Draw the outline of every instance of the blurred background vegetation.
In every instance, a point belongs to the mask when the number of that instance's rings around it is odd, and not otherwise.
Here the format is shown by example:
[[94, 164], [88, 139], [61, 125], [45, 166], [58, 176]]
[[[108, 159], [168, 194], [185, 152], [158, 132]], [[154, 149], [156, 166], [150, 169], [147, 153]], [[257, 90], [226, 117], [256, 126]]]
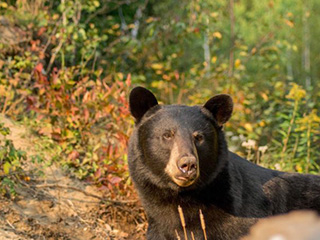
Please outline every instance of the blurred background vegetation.
[[[317, 26], [320, 21], [320, 2], [316, 0], [188, 0], [184, 1], [154, 0], [66, 0], [56, 1], [34, 0], [0, 0], [0, 112], [11, 118], [28, 124], [37, 135], [48, 140], [48, 148], [54, 149], [55, 156], [52, 160], [62, 165], [74, 176], [97, 184], [112, 191], [114, 195], [127, 194], [132, 187], [128, 176], [126, 146], [134, 123], [128, 111], [128, 93], [133, 86], [142, 85], [153, 91], [163, 103], [203, 104], [209, 97], [219, 93], [227, 93], [233, 96], [235, 104], [233, 116], [225, 129], [230, 148], [251, 161], [270, 168], [289, 171], [318, 173], [320, 156], [320, 91], [320, 47], [319, 43], [320, 30]], [[2, 147], [1, 168], [0, 172], [9, 173], [14, 161], [4, 157], [8, 147]], [[15, 157], [15, 166], [20, 157]]]

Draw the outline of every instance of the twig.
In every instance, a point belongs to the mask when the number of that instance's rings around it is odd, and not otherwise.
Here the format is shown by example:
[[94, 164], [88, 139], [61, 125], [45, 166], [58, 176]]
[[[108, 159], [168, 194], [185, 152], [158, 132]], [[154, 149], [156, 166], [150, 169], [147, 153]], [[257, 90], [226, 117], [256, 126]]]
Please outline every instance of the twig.
[[182, 208], [181, 208], [179, 204], [178, 209], [178, 210], [180, 218], [184, 233], [184, 236], [185, 240], [188, 240], [186, 229], [186, 225], [184, 216]]
[[[2, 114], [5, 114], [9, 99], [9, 94], [6, 94], [6, 95], [3, 107], [2, 112]], [[11, 84], [9, 87], [10, 89], [8, 89], [8, 92], [10, 92], [10, 91], [12, 87]]]
[[21, 96], [20, 98], [13, 103], [12, 103], [8, 109], [7, 111], [6, 109], [6, 113], [8, 114], [12, 111], [13, 111], [14, 108], [25, 99], [25, 96]]
[[204, 217], [200, 208], [199, 212], [200, 216], [201, 226], [203, 231], [204, 237], [205, 240], [207, 240], [206, 229], [206, 227]]
[[63, 46], [63, 42], [62, 38], [61, 38], [59, 43], [52, 55], [50, 59], [49, 63], [47, 67], [46, 72], [47, 74], [50, 71], [51, 67], [55, 60], [56, 56], [59, 52], [62, 46]]
[[177, 229], [175, 229], [175, 233], [176, 233], [177, 240], [181, 240], [181, 239], [178, 233]]
[[42, 184], [40, 185], [33, 185], [37, 188], [57, 188], [68, 189], [80, 192], [86, 195], [87, 196], [93, 197], [98, 199], [102, 201], [105, 201], [117, 204], [127, 204], [134, 203], [137, 201], [135, 200], [113, 200], [104, 198], [94, 194], [89, 193], [81, 189], [75, 187], [63, 185], [53, 184]]
[[11, 228], [14, 229], [16, 228], [6, 219], [6, 221]]
[[286, 137], [283, 142], [284, 143], [281, 153], [281, 163], [284, 164], [284, 156], [287, 149], [287, 145], [290, 137], [294, 122], [295, 122], [295, 118], [298, 108], [298, 100], [295, 100], [294, 107], [292, 115], [289, 126], [288, 128]]
[[195, 239], [193, 232], [191, 230], [191, 234], [192, 240], [196, 240]]
[[4, 177], [15, 176], [19, 174], [25, 174], [27, 175], [32, 173], [32, 171], [27, 171], [19, 169], [19, 170], [14, 171], [10, 171], [10, 173], [6, 174], [4, 174], [0, 175], [0, 180], [4, 178]]

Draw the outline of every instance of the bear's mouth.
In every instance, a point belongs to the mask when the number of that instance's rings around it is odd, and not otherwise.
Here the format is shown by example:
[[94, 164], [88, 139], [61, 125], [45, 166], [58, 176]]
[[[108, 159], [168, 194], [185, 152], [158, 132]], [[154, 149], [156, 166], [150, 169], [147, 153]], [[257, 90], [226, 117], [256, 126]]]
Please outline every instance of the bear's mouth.
[[178, 186], [182, 187], [186, 187], [190, 186], [195, 182], [197, 178], [195, 177], [191, 178], [183, 176], [176, 176], [172, 178], [174, 179], [173, 180]]

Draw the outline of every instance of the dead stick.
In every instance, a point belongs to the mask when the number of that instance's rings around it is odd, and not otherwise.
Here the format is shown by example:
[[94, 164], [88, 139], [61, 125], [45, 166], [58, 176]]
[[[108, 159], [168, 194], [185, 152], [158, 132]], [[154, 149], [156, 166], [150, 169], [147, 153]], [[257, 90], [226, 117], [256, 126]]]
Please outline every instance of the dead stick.
[[207, 240], [206, 229], [206, 227], [204, 217], [202, 213], [201, 209], [199, 210], [200, 216], [201, 226], [203, 231], [205, 240]]
[[185, 240], [188, 240], [186, 229], [185, 217], [184, 219], [184, 217], [182, 208], [181, 208], [179, 204], [178, 209], [178, 210], [180, 218], [184, 233], [184, 236]]
[[175, 229], [175, 233], [176, 233], [177, 240], [181, 240], [181, 239], [178, 233], [177, 229]]
[[193, 232], [191, 230], [191, 234], [192, 240], [196, 240], [195, 239]]

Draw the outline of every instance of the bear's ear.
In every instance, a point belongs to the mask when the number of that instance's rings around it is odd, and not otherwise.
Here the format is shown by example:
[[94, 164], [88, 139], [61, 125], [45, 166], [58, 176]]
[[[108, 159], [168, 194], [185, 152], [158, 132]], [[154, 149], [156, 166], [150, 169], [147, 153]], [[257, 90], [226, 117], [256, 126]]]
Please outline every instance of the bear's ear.
[[133, 117], [139, 122], [143, 116], [149, 109], [158, 104], [157, 100], [153, 94], [148, 90], [142, 87], [135, 87], [131, 92], [129, 98], [130, 111]]
[[215, 96], [210, 99], [205, 103], [204, 108], [205, 108], [211, 112], [213, 116], [216, 120], [219, 126], [221, 126], [228, 121], [231, 116], [233, 109], [233, 103], [232, 99], [229, 95], [225, 94], [221, 94]]

